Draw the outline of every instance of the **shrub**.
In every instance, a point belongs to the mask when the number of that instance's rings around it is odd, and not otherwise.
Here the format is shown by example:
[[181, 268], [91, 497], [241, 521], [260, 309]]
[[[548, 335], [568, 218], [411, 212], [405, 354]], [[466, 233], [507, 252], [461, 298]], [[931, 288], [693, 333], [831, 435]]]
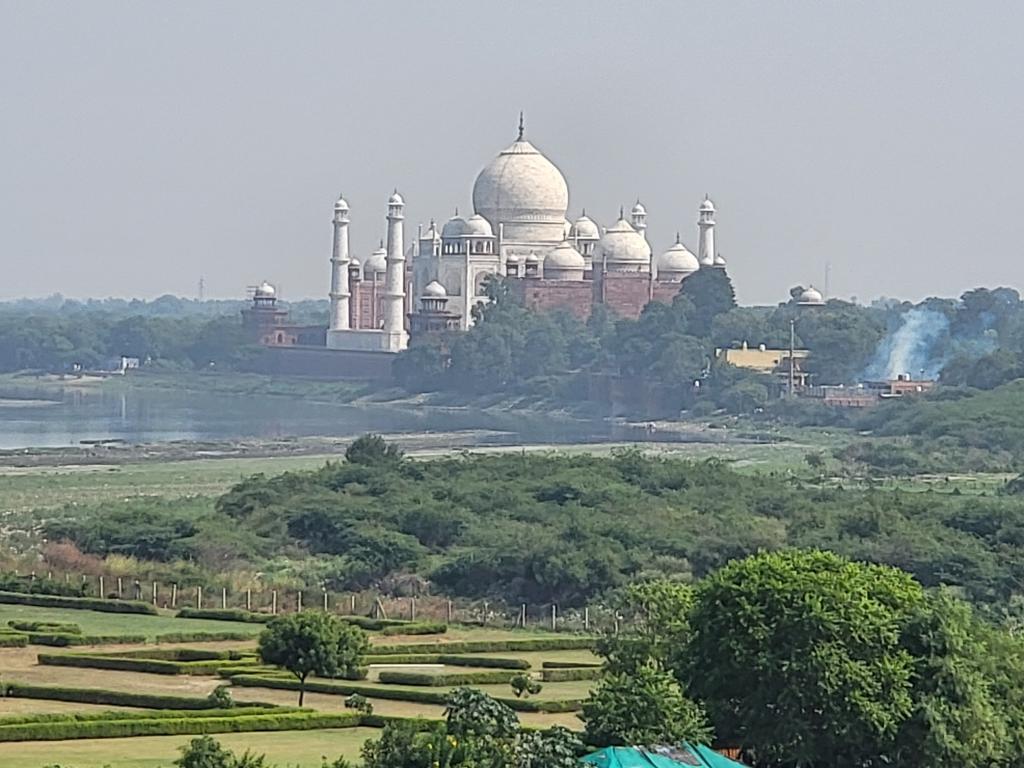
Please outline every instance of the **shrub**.
[[551, 661], [546, 661], [542, 662], [542, 669], [565, 669], [588, 668], [601, 668], [605, 665], [602, 661], [586, 662], [573, 662]]
[[[161, 695], [88, 688], [71, 688], [60, 686], [43, 686], [18, 683], [6, 683], [6, 695], [13, 697], [75, 702], [80, 703], [132, 707], [150, 709], [183, 710], [200, 710], [213, 708], [207, 697], [192, 697], [173, 695]], [[246, 707], [276, 708], [275, 705], [267, 704], [247, 703]]]
[[542, 688], [541, 683], [535, 680], [525, 673], [517, 673], [510, 679], [510, 686], [517, 699], [524, 696], [535, 695], [541, 692]]
[[385, 626], [381, 629], [381, 633], [386, 636], [399, 635], [427, 635], [442, 634], [446, 633], [448, 628], [446, 624], [435, 622], [417, 622]]
[[410, 654], [465, 654], [495, 652], [566, 650], [594, 649], [596, 642], [596, 638], [581, 636], [553, 636], [549, 637], [491, 641], [459, 641], [447, 643], [413, 643], [397, 645], [375, 645], [372, 649], [375, 655]]
[[177, 632], [160, 634], [155, 637], [155, 643], [207, 642], [220, 641], [240, 641], [253, 639], [254, 635], [250, 633], [224, 631], [226, 632]]
[[6, 633], [0, 633], [0, 648], [23, 647], [27, 646], [28, 642], [28, 636], [24, 634]]
[[604, 671], [601, 667], [581, 667], [577, 668], [545, 669], [541, 670], [541, 679], [545, 682], [562, 682], [595, 680], [600, 679]]
[[361, 694], [356, 693], [351, 695], [346, 698], [344, 704], [346, 708], [354, 709], [363, 714], [373, 714], [373, 705], [366, 697]]
[[[38, 662], [44, 665], [102, 669], [171, 675], [215, 675], [218, 669], [225, 666], [224, 659], [219, 656], [208, 660], [184, 661], [156, 658], [137, 657], [121, 655], [87, 654], [39, 654]], [[240, 659], [233, 666], [245, 666]], [[252, 665], [257, 664], [253, 658]]]
[[439, 663], [452, 666], [458, 666], [525, 670], [530, 668], [530, 663], [524, 659], [487, 657], [477, 656], [462, 656], [440, 655], [436, 657]]
[[266, 623], [275, 617], [271, 615], [248, 611], [241, 609], [207, 609], [183, 608], [175, 615], [179, 618], [205, 619], [251, 623]]
[[207, 697], [213, 708], [220, 709], [229, 709], [234, 707], [234, 701], [231, 695], [229, 685], [218, 685]]
[[436, 674], [400, 671], [382, 670], [378, 676], [380, 682], [386, 684], [442, 687], [509, 683], [513, 677], [520, 673], [504, 670], [498, 670], [449, 674], [440, 673]]
[[380, 619], [363, 616], [351, 615], [347, 615], [339, 617], [344, 621], [368, 631], [380, 631], [386, 627], [407, 625], [411, 623], [407, 620], [393, 619]]
[[152, 604], [136, 601], [63, 596], [43, 594], [28, 594], [0, 591], [0, 603], [59, 608], [93, 610], [102, 612], [157, 615], [157, 609]]
[[30, 644], [57, 647], [66, 647], [84, 645], [124, 644], [141, 644], [146, 642], [146, 635], [84, 635], [61, 633], [29, 632], [27, 636]]
[[78, 635], [82, 634], [80, 626], [74, 623], [32, 621], [24, 621], [10, 620], [7, 625], [16, 630], [26, 632], [40, 632], [49, 633], [72, 634]]

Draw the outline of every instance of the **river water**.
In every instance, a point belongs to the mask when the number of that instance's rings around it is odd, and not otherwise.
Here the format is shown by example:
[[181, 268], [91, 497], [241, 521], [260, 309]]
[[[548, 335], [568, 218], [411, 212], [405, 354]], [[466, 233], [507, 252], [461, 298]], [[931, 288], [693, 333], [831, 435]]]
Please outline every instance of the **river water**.
[[123, 393], [74, 390], [59, 402], [0, 399], [0, 449], [77, 446], [84, 441], [122, 440], [133, 444], [176, 441], [218, 441], [261, 438], [274, 439], [293, 437], [349, 437], [366, 433], [401, 434], [462, 431], [481, 431], [472, 441], [479, 444], [572, 443], [642, 439], [642, 430], [616, 423], [554, 418], [550, 414], [506, 413], [467, 409], [443, 409], [408, 406], [324, 404], [277, 396], [237, 396], [172, 392], [163, 390], [133, 390]]

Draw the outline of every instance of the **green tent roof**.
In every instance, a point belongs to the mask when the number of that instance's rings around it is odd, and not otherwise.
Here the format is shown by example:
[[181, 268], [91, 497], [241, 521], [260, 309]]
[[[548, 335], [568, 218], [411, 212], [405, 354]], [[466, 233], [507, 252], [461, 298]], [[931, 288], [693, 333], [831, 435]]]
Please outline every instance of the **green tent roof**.
[[703, 745], [692, 745], [687, 743], [677, 747], [611, 747], [600, 750], [582, 758], [582, 762], [598, 768], [745, 768], [742, 764], [728, 758]]

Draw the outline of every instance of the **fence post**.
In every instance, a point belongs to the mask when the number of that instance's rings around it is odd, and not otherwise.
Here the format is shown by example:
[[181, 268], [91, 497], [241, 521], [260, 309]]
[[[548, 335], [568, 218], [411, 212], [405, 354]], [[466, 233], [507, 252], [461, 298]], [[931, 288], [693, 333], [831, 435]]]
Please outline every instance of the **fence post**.
[[551, 606], [551, 628], [553, 631], [557, 629], [557, 606], [553, 603]]
[[277, 615], [277, 590], [272, 590], [272, 615]]
[[156, 581], [152, 581], [152, 602], [155, 607], [158, 603], [158, 585]]
[[416, 601], [415, 597], [410, 597], [410, 621], [415, 621], [416, 615]]
[[102, 599], [104, 596], [104, 578], [101, 574], [99, 577], [99, 597]]
[[226, 588], [222, 586], [222, 599], [221, 601], [222, 605], [222, 609], [226, 609], [227, 607], [226, 596]]
[[487, 625], [489, 617], [489, 605], [487, 601], [484, 601], [483, 606], [483, 616], [482, 625], [485, 626]]
[[323, 590], [323, 609], [325, 613], [328, 612], [328, 593], [326, 587]]
[[303, 595], [302, 591], [297, 591], [297, 599], [296, 604], [297, 608], [297, 612], [302, 612], [302, 595]]
[[584, 607], [584, 627], [585, 631], [589, 631], [590, 627], [589, 607]]
[[350, 597], [350, 615], [355, 615], [356, 611], [356, 595], [353, 593]]
[[196, 601], [197, 609], [202, 609], [202, 586], [197, 586]]
[[453, 614], [453, 608], [452, 601], [448, 599], [446, 606], [446, 619], [448, 624], [452, 624]]
[[251, 588], [246, 589], [246, 610], [250, 612], [252, 611]]
[[123, 597], [123, 588], [122, 577], [118, 576], [117, 579], [117, 594], [119, 598]]
[[521, 606], [521, 626], [526, 629], [527, 623], [527, 606], [524, 602]]
[[177, 593], [178, 587], [177, 583], [173, 583], [172, 586], [171, 607], [176, 609], [177, 597]]

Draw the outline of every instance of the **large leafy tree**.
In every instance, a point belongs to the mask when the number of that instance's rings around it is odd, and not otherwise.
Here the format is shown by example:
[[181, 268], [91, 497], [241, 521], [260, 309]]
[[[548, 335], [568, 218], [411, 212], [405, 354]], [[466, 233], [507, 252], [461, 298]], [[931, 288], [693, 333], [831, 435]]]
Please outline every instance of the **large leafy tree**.
[[716, 317], [736, 308], [735, 292], [731, 281], [725, 269], [704, 268], [684, 279], [678, 296], [687, 298], [693, 304], [692, 331], [701, 336], [709, 336]]
[[914, 657], [903, 645], [903, 629], [925, 602], [923, 589], [907, 575], [889, 567], [853, 563], [832, 553], [790, 551], [755, 556], [728, 564], [699, 585], [691, 622], [687, 678], [689, 692], [705, 703], [721, 739], [752, 751], [760, 763], [784, 760], [797, 765], [858, 766], [877, 755], [879, 748], [891, 745], [913, 708]]
[[258, 650], [262, 662], [284, 667], [300, 681], [298, 705], [303, 705], [306, 679], [311, 675], [330, 677], [357, 675], [361, 661], [369, 647], [366, 632], [327, 613], [310, 611], [281, 616], [271, 621], [259, 637]]

